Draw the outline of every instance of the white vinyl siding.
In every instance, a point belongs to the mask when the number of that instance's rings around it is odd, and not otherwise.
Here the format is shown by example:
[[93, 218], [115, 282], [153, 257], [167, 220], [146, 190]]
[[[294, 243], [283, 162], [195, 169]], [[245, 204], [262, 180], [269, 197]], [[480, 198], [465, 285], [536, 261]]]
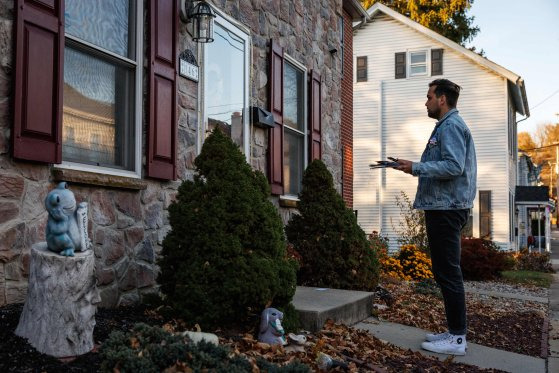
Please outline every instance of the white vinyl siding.
[[[457, 107], [472, 133], [476, 146], [478, 169], [478, 190], [492, 190], [492, 236], [503, 248], [507, 248], [509, 241], [509, 191], [514, 189], [514, 181], [510, 182], [507, 127], [508, 104], [505, 78], [479, 65], [457, 52], [387, 16], [379, 16], [358, 31], [354, 37], [354, 56], [367, 56], [368, 70], [368, 81], [354, 85], [354, 209], [358, 211], [358, 221], [366, 233], [376, 230], [390, 239], [391, 250], [397, 249], [396, 233], [393, 228], [397, 227], [400, 213], [395, 198], [403, 189], [413, 202], [417, 185], [417, 178], [392, 170], [369, 170], [369, 164], [389, 156], [418, 161], [436, 121], [427, 117], [425, 105], [428, 83], [437, 78], [448, 78], [463, 87]], [[443, 66], [444, 76], [422, 76], [395, 80], [394, 75], [394, 55], [399, 51], [444, 48]], [[473, 235], [479, 236], [479, 203], [476, 197], [473, 214]]]

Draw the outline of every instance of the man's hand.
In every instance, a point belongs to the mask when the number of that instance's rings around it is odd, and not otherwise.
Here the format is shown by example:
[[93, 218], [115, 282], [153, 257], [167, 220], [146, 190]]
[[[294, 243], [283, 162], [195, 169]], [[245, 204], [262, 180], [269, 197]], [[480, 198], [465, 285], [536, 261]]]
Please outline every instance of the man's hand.
[[398, 159], [397, 162], [400, 165], [394, 169], [399, 170], [409, 174], [413, 173], [412, 172], [412, 161], [402, 159]]

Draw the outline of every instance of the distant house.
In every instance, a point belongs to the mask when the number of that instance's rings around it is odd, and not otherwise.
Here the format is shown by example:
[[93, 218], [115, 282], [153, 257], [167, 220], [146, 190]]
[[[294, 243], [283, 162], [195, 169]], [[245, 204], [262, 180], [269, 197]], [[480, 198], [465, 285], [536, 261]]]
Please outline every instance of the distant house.
[[463, 87], [457, 107], [472, 132], [476, 146], [478, 165], [478, 191], [470, 217], [470, 232], [465, 233], [477, 237], [488, 237], [495, 241], [504, 249], [513, 249], [517, 246], [514, 231], [517, 148], [516, 114], [529, 116], [524, 80], [520, 76], [490, 61], [379, 3], [366, 10], [371, 17], [356, 29], [354, 40], [355, 72], [354, 87], [354, 186], [353, 207], [358, 213], [358, 221], [366, 232], [377, 231], [391, 239], [391, 250], [396, 249], [397, 228], [401, 213], [396, 204], [396, 198], [403, 190], [412, 200], [415, 195], [417, 179], [392, 170], [369, 170], [369, 164], [390, 156], [418, 161], [436, 121], [428, 118], [424, 104], [429, 81], [439, 78], [448, 78]]
[[552, 201], [549, 197], [549, 189], [545, 186], [538, 186], [539, 182], [541, 167], [533, 163], [531, 157], [519, 151], [518, 158], [517, 185], [515, 195], [515, 199], [517, 223], [517, 248], [524, 248], [529, 247], [538, 250], [550, 250], [551, 213], [554, 206]]

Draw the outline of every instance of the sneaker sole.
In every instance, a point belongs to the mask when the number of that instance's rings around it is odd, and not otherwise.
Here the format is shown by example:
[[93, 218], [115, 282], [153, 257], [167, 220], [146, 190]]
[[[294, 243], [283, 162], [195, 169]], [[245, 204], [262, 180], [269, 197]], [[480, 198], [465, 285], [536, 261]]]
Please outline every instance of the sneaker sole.
[[422, 343], [421, 348], [423, 349], [430, 352], [442, 354], [458, 356], [462, 356], [466, 355], [466, 352], [458, 351], [439, 350], [436, 350], [425, 347]]

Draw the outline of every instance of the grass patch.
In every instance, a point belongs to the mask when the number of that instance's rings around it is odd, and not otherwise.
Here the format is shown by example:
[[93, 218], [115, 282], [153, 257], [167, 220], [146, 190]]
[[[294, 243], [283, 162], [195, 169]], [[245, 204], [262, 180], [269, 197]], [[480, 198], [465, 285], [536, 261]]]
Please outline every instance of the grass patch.
[[540, 287], [549, 288], [551, 284], [554, 276], [550, 273], [522, 270], [517, 270], [515, 271], [505, 271], [501, 272], [502, 278], [507, 281], [518, 284], [534, 285]]

